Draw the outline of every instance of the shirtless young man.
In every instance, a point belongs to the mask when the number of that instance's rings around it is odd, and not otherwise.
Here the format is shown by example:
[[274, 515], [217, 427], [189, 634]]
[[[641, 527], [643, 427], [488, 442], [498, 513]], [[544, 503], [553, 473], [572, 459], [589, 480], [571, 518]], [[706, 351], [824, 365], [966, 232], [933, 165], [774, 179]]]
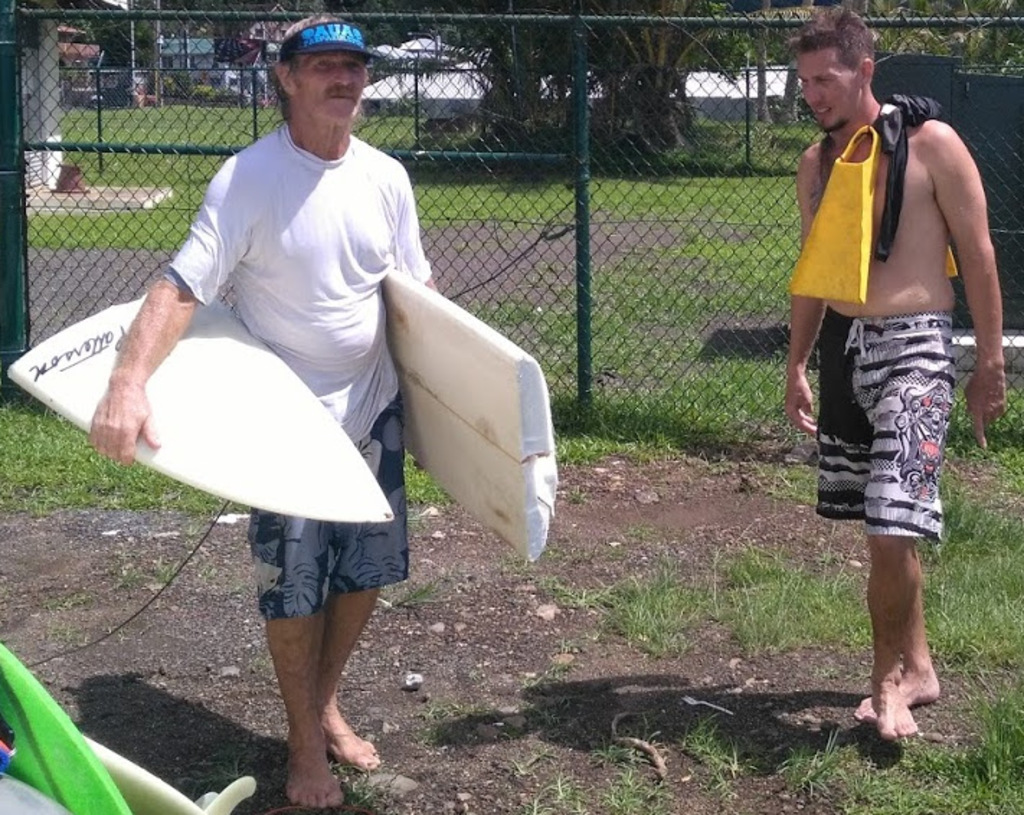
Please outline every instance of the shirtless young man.
[[[864, 305], [793, 296], [785, 409], [791, 423], [819, 439], [818, 513], [833, 519], [864, 519], [871, 562], [867, 596], [873, 634], [871, 694], [856, 710], [856, 719], [875, 723], [882, 739], [895, 740], [918, 732], [911, 708], [936, 701], [941, 691], [927, 644], [922, 601], [922, 569], [915, 545], [918, 536], [937, 541], [943, 528], [938, 486], [954, 386], [951, 320], [954, 296], [944, 262], [950, 240], [955, 246], [976, 335], [977, 362], [966, 388], [967, 405], [979, 445], [985, 446], [985, 426], [1006, 410], [1001, 298], [982, 182], [974, 160], [954, 129], [933, 118], [909, 129], [904, 193], [898, 224], [887, 261], [872, 259]], [[826, 137], [803, 153], [796, 178], [803, 239], [807, 238], [831, 166], [858, 128], [876, 122], [882, 107], [872, 93], [874, 38], [861, 19], [843, 8], [814, 15], [792, 40], [803, 96]], [[816, 422], [805, 368], [820, 330], [820, 411]], [[882, 154], [876, 179], [874, 229], [878, 238], [891, 159]], [[866, 159], [867, 143], [853, 160]]]

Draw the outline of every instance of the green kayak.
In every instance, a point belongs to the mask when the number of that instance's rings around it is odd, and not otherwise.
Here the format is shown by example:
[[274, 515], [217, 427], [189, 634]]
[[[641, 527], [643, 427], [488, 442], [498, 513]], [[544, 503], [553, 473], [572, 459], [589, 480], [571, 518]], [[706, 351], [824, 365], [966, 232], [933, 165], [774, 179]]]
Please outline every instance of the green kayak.
[[4, 645], [0, 643], [0, 712], [15, 734], [15, 753], [11, 758], [7, 773], [43, 794], [76, 815], [131, 815], [131, 811], [111, 777], [73, 722], [31, 673]]

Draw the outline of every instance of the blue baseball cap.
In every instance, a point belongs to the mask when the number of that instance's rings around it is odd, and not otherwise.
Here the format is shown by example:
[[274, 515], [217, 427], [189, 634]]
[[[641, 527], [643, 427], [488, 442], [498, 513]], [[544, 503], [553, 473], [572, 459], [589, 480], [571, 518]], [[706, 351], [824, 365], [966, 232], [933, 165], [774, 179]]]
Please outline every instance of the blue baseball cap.
[[362, 31], [354, 25], [338, 20], [313, 23], [297, 31], [283, 41], [279, 51], [279, 60], [286, 61], [299, 54], [333, 51], [347, 51], [362, 55], [368, 62], [373, 56], [373, 52], [366, 47]]

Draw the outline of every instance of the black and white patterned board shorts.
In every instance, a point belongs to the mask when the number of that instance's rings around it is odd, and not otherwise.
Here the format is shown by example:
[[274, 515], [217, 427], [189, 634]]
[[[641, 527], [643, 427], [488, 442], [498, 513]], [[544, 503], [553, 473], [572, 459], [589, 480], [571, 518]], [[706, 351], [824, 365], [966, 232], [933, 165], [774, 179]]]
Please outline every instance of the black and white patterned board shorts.
[[818, 514], [831, 519], [864, 519], [868, 535], [912, 536], [938, 540], [942, 532], [942, 506], [938, 488], [952, 406], [955, 381], [951, 315], [944, 313], [926, 313], [880, 318], [851, 319], [828, 309], [819, 336], [820, 377]]
[[383, 523], [351, 524], [312, 520], [252, 509], [248, 535], [256, 572], [260, 612], [267, 619], [311, 616], [321, 609], [329, 593], [346, 593], [378, 588], [405, 580], [409, 569], [404, 472], [403, 410], [400, 398], [396, 398], [378, 417], [369, 435], [357, 446], [377, 478], [394, 514], [394, 520]]

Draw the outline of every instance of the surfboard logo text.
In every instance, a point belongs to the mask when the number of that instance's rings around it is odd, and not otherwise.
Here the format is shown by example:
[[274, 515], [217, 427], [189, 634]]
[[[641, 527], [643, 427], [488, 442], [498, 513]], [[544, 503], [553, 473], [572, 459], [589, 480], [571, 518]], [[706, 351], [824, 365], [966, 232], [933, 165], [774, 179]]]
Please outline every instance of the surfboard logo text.
[[56, 354], [48, 361], [37, 365], [32, 365], [30, 369], [34, 375], [33, 382], [37, 381], [46, 374], [55, 371], [61, 372], [68, 370], [101, 354], [111, 348], [116, 352], [120, 350], [122, 343], [127, 332], [124, 326], [119, 326], [120, 336], [113, 330], [98, 333], [93, 337], [86, 339], [78, 345]]

